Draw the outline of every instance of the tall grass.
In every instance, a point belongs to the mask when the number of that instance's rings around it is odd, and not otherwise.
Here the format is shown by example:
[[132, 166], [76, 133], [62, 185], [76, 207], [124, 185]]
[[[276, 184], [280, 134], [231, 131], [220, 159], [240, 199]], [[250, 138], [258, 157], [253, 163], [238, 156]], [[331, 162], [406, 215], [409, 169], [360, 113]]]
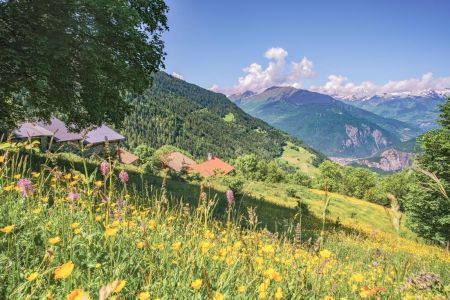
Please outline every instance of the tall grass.
[[386, 298], [393, 299], [425, 297], [440, 299], [449, 298], [450, 258], [444, 251], [401, 239], [394, 239], [392, 235], [367, 231], [368, 238], [330, 230], [321, 248], [313, 240], [297, 243], [289, 235], [258, 229], [258, 212], [250, 208], [247, 215], [229, 222], [216, 220], [213, 213], [217, 206], [217, 200], [209, 197], [207, 191], [201, 191], [198, 206], [194, 207], [180, 201], [174, 204], [164, 192], [130, 193], [126, 180], [119, 179], [113, 162], [106, 161], [109, 171], [80, 172], [42, 165], [39, 171], [31, 172], [28, 152], [21, 152], [16, 145], [2, 145], [0, 159], [0, 299], [7, 299], [202, 299], [329, 299]]

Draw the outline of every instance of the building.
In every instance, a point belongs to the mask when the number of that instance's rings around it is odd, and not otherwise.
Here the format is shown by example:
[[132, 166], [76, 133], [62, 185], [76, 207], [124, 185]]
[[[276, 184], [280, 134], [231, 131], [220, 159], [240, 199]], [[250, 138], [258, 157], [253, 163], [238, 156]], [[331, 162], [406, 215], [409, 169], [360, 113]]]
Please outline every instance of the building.
[[194, 165], [190, 168], [192, 172], [196, 172], [200, 174], [201, 176], [206, 177], [214, 176], [219, 175], [226, 175], [234, 171], [234, 167], [226, 163], [218, 158], [213, 156], [209, 154], [207, 160], [199, 164]]
[[197, 164], [196, 162], [187, 156], [179, 152], [172, 152], [164, 154], [160, 157], [160, 158], [165, 167], [168, 168], [173, 171], [178, 173], [183, 171], [187, 171], [195, 165]]
[[[79, 132], [71, 130], [70, 125], [66, 125], [63, 121], [53, 116], [48, 122], [43, 121], [22, 123], [19, 127], [14, 130], [14, 139], [41, 139], [41, 148], [47, 149], [50, 140], [54, 149], [63, 149], [66, 151], [75, 151], [79, 150], [80, 143], [86, 146], [86, 150], [89, 155], [107, 152], [112, 155], [119, 155], [120, 144], [126, 138], [106, 125], [102, 125], [96, 128]], [[135, 162], [135, 158], [128, 155], [128, 159]]]
[[120, 147], [118, 151], [119, 161], [125, 164], [136, 165], [139, 163], [139, 157]]
[[13, 134], [16, 139], [23, 139], [38, 140], [40, 141], [41, 149], [43, 150], [47, 149], [48, 145], [48, 141], [53, 135], [53, 133], [46, 129], [41, 127], [34, 123], [25, 122], [27, 123], [20, 124], [22, 125], [14, 130]]

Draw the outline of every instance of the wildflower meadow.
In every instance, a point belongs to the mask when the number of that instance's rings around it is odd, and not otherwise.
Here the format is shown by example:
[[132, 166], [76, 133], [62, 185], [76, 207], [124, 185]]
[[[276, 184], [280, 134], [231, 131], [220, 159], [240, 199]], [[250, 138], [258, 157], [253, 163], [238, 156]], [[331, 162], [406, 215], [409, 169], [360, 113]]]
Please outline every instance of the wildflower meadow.
[[29, 153], [20, 150], [34, 145], [5, 143], [1, 145], [0, 168], [0, 299], [283, 299], [449, 299], [450, 254], [442, 249], [367, 228], [354, 228], [362, 234], [326, 231], [319, 239], [302, 240], [301, 233], [271, 232], [257, 225], [257, 215], [250, 210], [238, 223], [233, 216], [235, 197], [231, 191], [226, 192], [227, 210], [223, 218], [214, 218], [215, 201], [202, 192], [197, 207], [181, 201], [174, 203], [164, 194], [135, 194], [131, 192], [128, 173], [108, 159], [99, 163], [98, 171], [90, 173], [86, 170], [67, 170], [42, 164], [39, 169], [31, 169]]

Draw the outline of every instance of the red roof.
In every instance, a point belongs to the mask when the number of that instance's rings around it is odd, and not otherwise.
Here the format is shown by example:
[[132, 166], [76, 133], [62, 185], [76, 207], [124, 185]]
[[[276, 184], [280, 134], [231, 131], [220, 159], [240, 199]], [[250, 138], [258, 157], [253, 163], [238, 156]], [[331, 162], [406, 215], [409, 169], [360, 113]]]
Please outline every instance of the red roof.
[[212, 176], [218, 174], [222, 174], [226, 175], [227, 174], [234, 170], [234, 167], [215, 157], [212, 158], [202, 163], [196, 165], [192, 165], [190, 168], [194, 171], [199, 173], [201, 176], [206, 177]]

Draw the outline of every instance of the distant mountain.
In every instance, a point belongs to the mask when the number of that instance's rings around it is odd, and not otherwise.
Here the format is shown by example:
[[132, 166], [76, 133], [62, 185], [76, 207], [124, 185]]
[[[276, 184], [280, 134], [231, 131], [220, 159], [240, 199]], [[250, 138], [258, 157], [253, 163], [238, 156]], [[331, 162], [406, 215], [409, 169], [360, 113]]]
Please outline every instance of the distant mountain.
[[319, 162], [325, 158], [322, 154], [314, 150], [299, 140], [291, 137], [285, 133], [246, 113], [222, 94], [212, 92], [169, 75], [163, 72], [159, 72], [153, 76], [153, 85], [143, 96], [131, 100], [134, 108], [131, 114], [125, 118], [123, 134], [127, 137], [128, 142], [132, 147], [143, 143], [155, 148], [167, 144], [174, 145], [187, 151], [198, 158], [205, 158], [209, 152], [225, 159], [234, 158], [240, 155], [254, 153], [263, 158], [271, 158], [281, 156], [284, 146], [288, 141], [303, 148], [315, 156], [315, 161]]
[[429, 90], [418, 93], [394, 93], [375, 96], [368, 98], [363, 98], [359, 99], [355, 98], [344, 101], [347, 103], [385, 117], [394, 119], [405, 122], [420, 128], [425, 131], [438, 127], [437, 121], [439, 113], [439, 106], [446, 101], [446, 97], [450, 96], [450, 89], [438, 91]]
[[410, 139], [421, 133], [420, 129], [416, 127], [397, 120], [386, 118], [345, 103], [327, 95], [291, 87], [272, 87], [260, 93], [241, 97], [235, 95], [231, 98], [238, 106], [251, 115], [264, 120], [270, 124], [285, 131], [290, 134], [301, 139], [308, 144], [329, 156], [348, 157], [368, 157], [399, 142]]

